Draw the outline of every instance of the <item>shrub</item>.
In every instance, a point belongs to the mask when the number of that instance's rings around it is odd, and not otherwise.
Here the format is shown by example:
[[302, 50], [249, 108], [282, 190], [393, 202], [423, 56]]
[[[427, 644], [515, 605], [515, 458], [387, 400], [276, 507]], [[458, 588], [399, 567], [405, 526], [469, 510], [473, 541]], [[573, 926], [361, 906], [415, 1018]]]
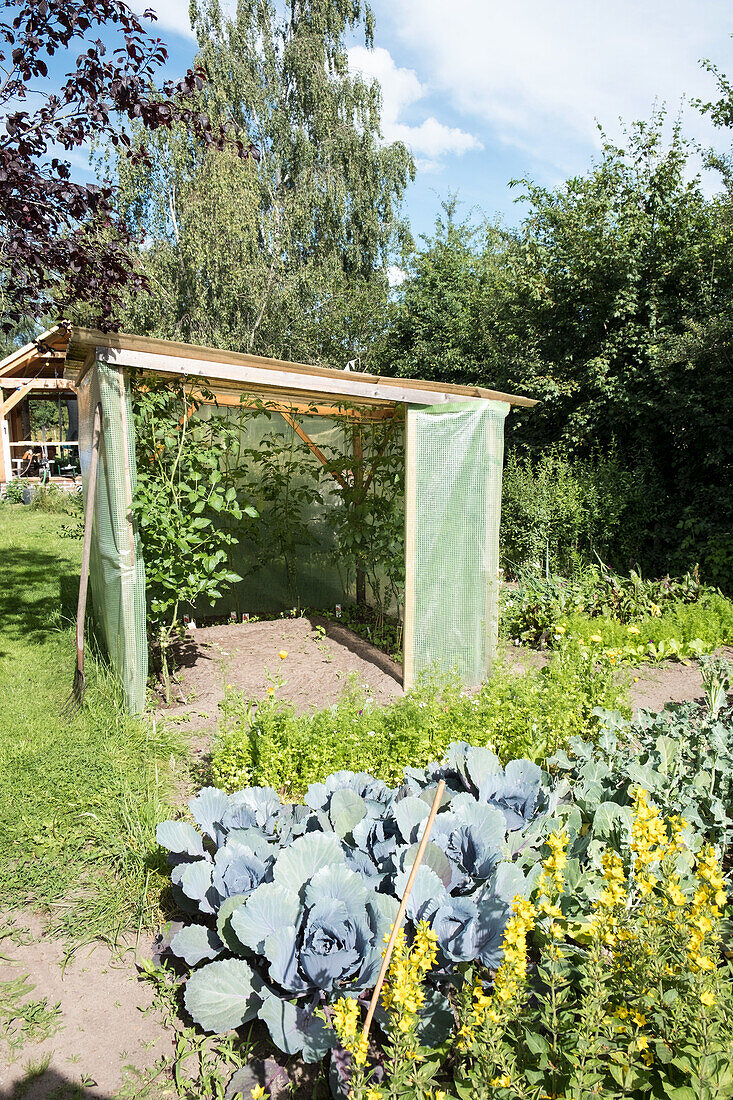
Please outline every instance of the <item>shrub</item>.
[[222, 728], [213, 754], [212, 773], [215, 784], [231, 791], [252, 784], [271, 786], [293, 797], [300, 796], [310, 783], [321, 780], [330, 772], [343, 769], [366, 770], [387, 782], [399, 782], [405, 765], [421, 766], [441, 756], [458, 731], [473, 745], [491, 745], [503, 761], [522, 755], [540, 761], [574, 735], [589, 736], [597, 725], [594, 708], [621, 706], [622, 694], [607, 663], [584, 660], [578, 647], [568, 646], [552, 656], [547, 668], [519, 676], [497, 666], [491, 678], [474, 694], [466, 693], [455, 680], [426, 680], [413, 691], [385, 708], [377, 706], [357, 688], [348, 689], [337, 705], [312, 715], [296, 716], [292, 707], [272, 696], [255, 706], [238, 692], [228, 691], [222, 705]]
[[640, 547], [649, 540], [649, 534], [659, 514], [659, 495], [638, 472], [625, 469], [613, 455], [584, 460], [572, 459], [557, 450], [549, 450], [535, 460], [508, 453], [503, 479], [501, 531], [500, 540], [503, 562], [509, 573], [530, 569], [537, 573], [570, 571], [578, 562], [589, 562], [597, 553], [625, 569], [636, 562]]
[[20, 479], [16, 478], [6, 483], [5, 494], [5, 499], [8, 503], [15, 504], [23, 504], [23, 484]]

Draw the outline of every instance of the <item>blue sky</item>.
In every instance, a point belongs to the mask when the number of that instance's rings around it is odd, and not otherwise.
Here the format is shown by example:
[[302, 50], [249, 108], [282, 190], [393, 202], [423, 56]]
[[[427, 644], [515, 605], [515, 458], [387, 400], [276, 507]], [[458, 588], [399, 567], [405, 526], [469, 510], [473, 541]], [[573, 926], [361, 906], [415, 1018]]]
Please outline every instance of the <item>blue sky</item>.
[[[685, 134], [705, 145], [730, 150], [731, 134], [717, 131], [689, 105], [690, 98], [715, 98], [715, 80], [698, 64], [705, 56], [733, 76], [733, 4], [726, 0], [470, 0], [371, 0], [376, 16], [375, 49], [371, 52], [356, 44], [350, 53], [351, 64], [381, 80], [384, 101], [383, 128], [386, 139], [401, 138], [411, 147], [418, 163], [418, 175], [407, 196], [406, 209], [416, 235], [430, 231], [442, 199], [457, 190], [464, 211], [502, 217], [507, 224], [516, 224], [522, 212], [508, 186], [509, 179], [527, 176], [548, 187], [586, 169], [600, 148], [599, 121], [612, 138], [620, 135], [620, 123], [649, 117], [655, 103], [666, 103], [671, 116], [683, 110]], [[158, 30], [170, 48], [168, 75], [180, 74], [193, 60], [196, 45], [190, 31], [187, 0], [147, 0], [131, 3], [140, 12], [151, 5], [159, 14]], [[718, 185], [712, 175], [704, 181], [711, 192]]]

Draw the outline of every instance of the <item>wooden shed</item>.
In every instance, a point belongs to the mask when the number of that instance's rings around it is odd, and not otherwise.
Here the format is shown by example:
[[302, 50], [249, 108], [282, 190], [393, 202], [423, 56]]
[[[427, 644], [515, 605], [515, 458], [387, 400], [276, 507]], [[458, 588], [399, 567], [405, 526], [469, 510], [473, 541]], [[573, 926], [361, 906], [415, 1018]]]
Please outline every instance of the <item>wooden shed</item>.
[[27, 387], [46, 380], [78, 395], [80, 463], [87, 470], [94, 409], [102, 404], [103, 441], [95, 502], [95, 543], [91, 581], [95, 605], [107, 608], [102, 618], [110, 657], [119, 672], [131, 710], [143, 707], [147, 665], [144, 561], [130, 506], [136, 478], [134, 434], [129, 382], [129, 373], [182, 379], [201, 397], [198, 381], [220, 409], [265, 400], [269, 411], [279, 412], [318, 457], [318, 449], [308, 435], [309, 417], [334, 415], [347, 403], [353, 417], [405, 417], [405, 527], [404, 684], [409, 688], [419, 673], [430, 666], [454, 669], [469, 683], [488, 674], [496, 639], [498, 546], [504, 418], [512, 405], [533, 406], [533, 399], [482, 388], [340, 370], [131, 335], [104, 333], [63, 325], [43, 335], [42, 342], [20, 351], [0, 365], [0, 381], [12, 377], [0, 421], [6, 420], [14, 394], [33, 394]]

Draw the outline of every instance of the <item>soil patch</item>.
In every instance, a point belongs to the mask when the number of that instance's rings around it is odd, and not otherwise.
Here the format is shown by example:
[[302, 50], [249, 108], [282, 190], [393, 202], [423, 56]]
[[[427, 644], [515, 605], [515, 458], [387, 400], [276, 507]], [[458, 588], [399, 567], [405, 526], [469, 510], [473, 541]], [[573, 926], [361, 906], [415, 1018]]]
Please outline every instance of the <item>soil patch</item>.
[[[11, 918], [15, 932], [3, 938], [0, 950], [0, 989], [7, 998], [9, 985], [27, 977], [26, 994], [13, 1001], [13, 1008], [47, 1000], [43, 1011], [24, 1010], [32, 1025], [24, 1024], [21, 1016], [7, 1020], [12, 1011], [4, 1005], [0, 1028], [0, 1098], [22, 1094], [27, 1100], [42, 1100], [55, 1094], [79, 1097], [109, 1097], [116, 1093], [132, 1070], [143, 1072], [173, 1051], [174, 1032], [165, 1029], [157, 1012], [152, 1009], [152, 985], [138, 980], [132, 949], [112, 951], [101, 942], [81, 947], [65, 965], [65, 942], [47, 936], [43, 921], [36, 914], [15, 912]], [[51, 1017], [44, 1023], [40, 1018], [45, 1011]]]
[[216, 729], [220, 703], [228, 686], [253, 699], [264, 698], [273, 677], [281, 677], [283, 682], [277, 689], [278, 697], [292, 703], [298, 713], [318, 710], [334, 704], [342, 694], [351, 676], [356, 678], [378, 704], [388, 703], [402, 694], [402, 668], [383, 652], [345, 627], [317, 616], [203, 627], [187, 634], [177, 651], [179, 685], [174, 689], [179, 701], [158, 710], [161, 718], [185, 721], [198, 731], [211, 732]]
[[[685, 663], [677, 661], [666, 661], [661, 663], [643, 664], [635, 668], [623, 668], [621, 674], [631, 679], [628, 689], [633, 713], [641, 710], [659, 712], [668, 702], [677, 703], [689, 701], [702, 701], [704, 696], [700, 664], [696, 660]], [[548, 653], [524, 647], [507, 646], [505, 656], [509, 669], [517, 674], [521, 674], [544, 667], [549, 659]], [[717, 655], [722, 656], [733, 663], [733, 647], [726, 646], [717, 651]]]

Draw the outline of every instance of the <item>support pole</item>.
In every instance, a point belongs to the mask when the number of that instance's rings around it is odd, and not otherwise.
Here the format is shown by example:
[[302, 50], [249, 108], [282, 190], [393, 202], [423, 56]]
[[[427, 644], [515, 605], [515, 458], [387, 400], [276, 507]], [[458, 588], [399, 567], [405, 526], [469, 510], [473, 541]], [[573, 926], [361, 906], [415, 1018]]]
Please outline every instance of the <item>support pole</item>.
[[406, 692], [414, 686], [414, 626], [415, 604], [415, 526], [417, 502], [416, 481], [416, 431], [415, 420], [416, 412], [408, 407], [405, 416], [405, 584], [403, 642], [403, 687]]

